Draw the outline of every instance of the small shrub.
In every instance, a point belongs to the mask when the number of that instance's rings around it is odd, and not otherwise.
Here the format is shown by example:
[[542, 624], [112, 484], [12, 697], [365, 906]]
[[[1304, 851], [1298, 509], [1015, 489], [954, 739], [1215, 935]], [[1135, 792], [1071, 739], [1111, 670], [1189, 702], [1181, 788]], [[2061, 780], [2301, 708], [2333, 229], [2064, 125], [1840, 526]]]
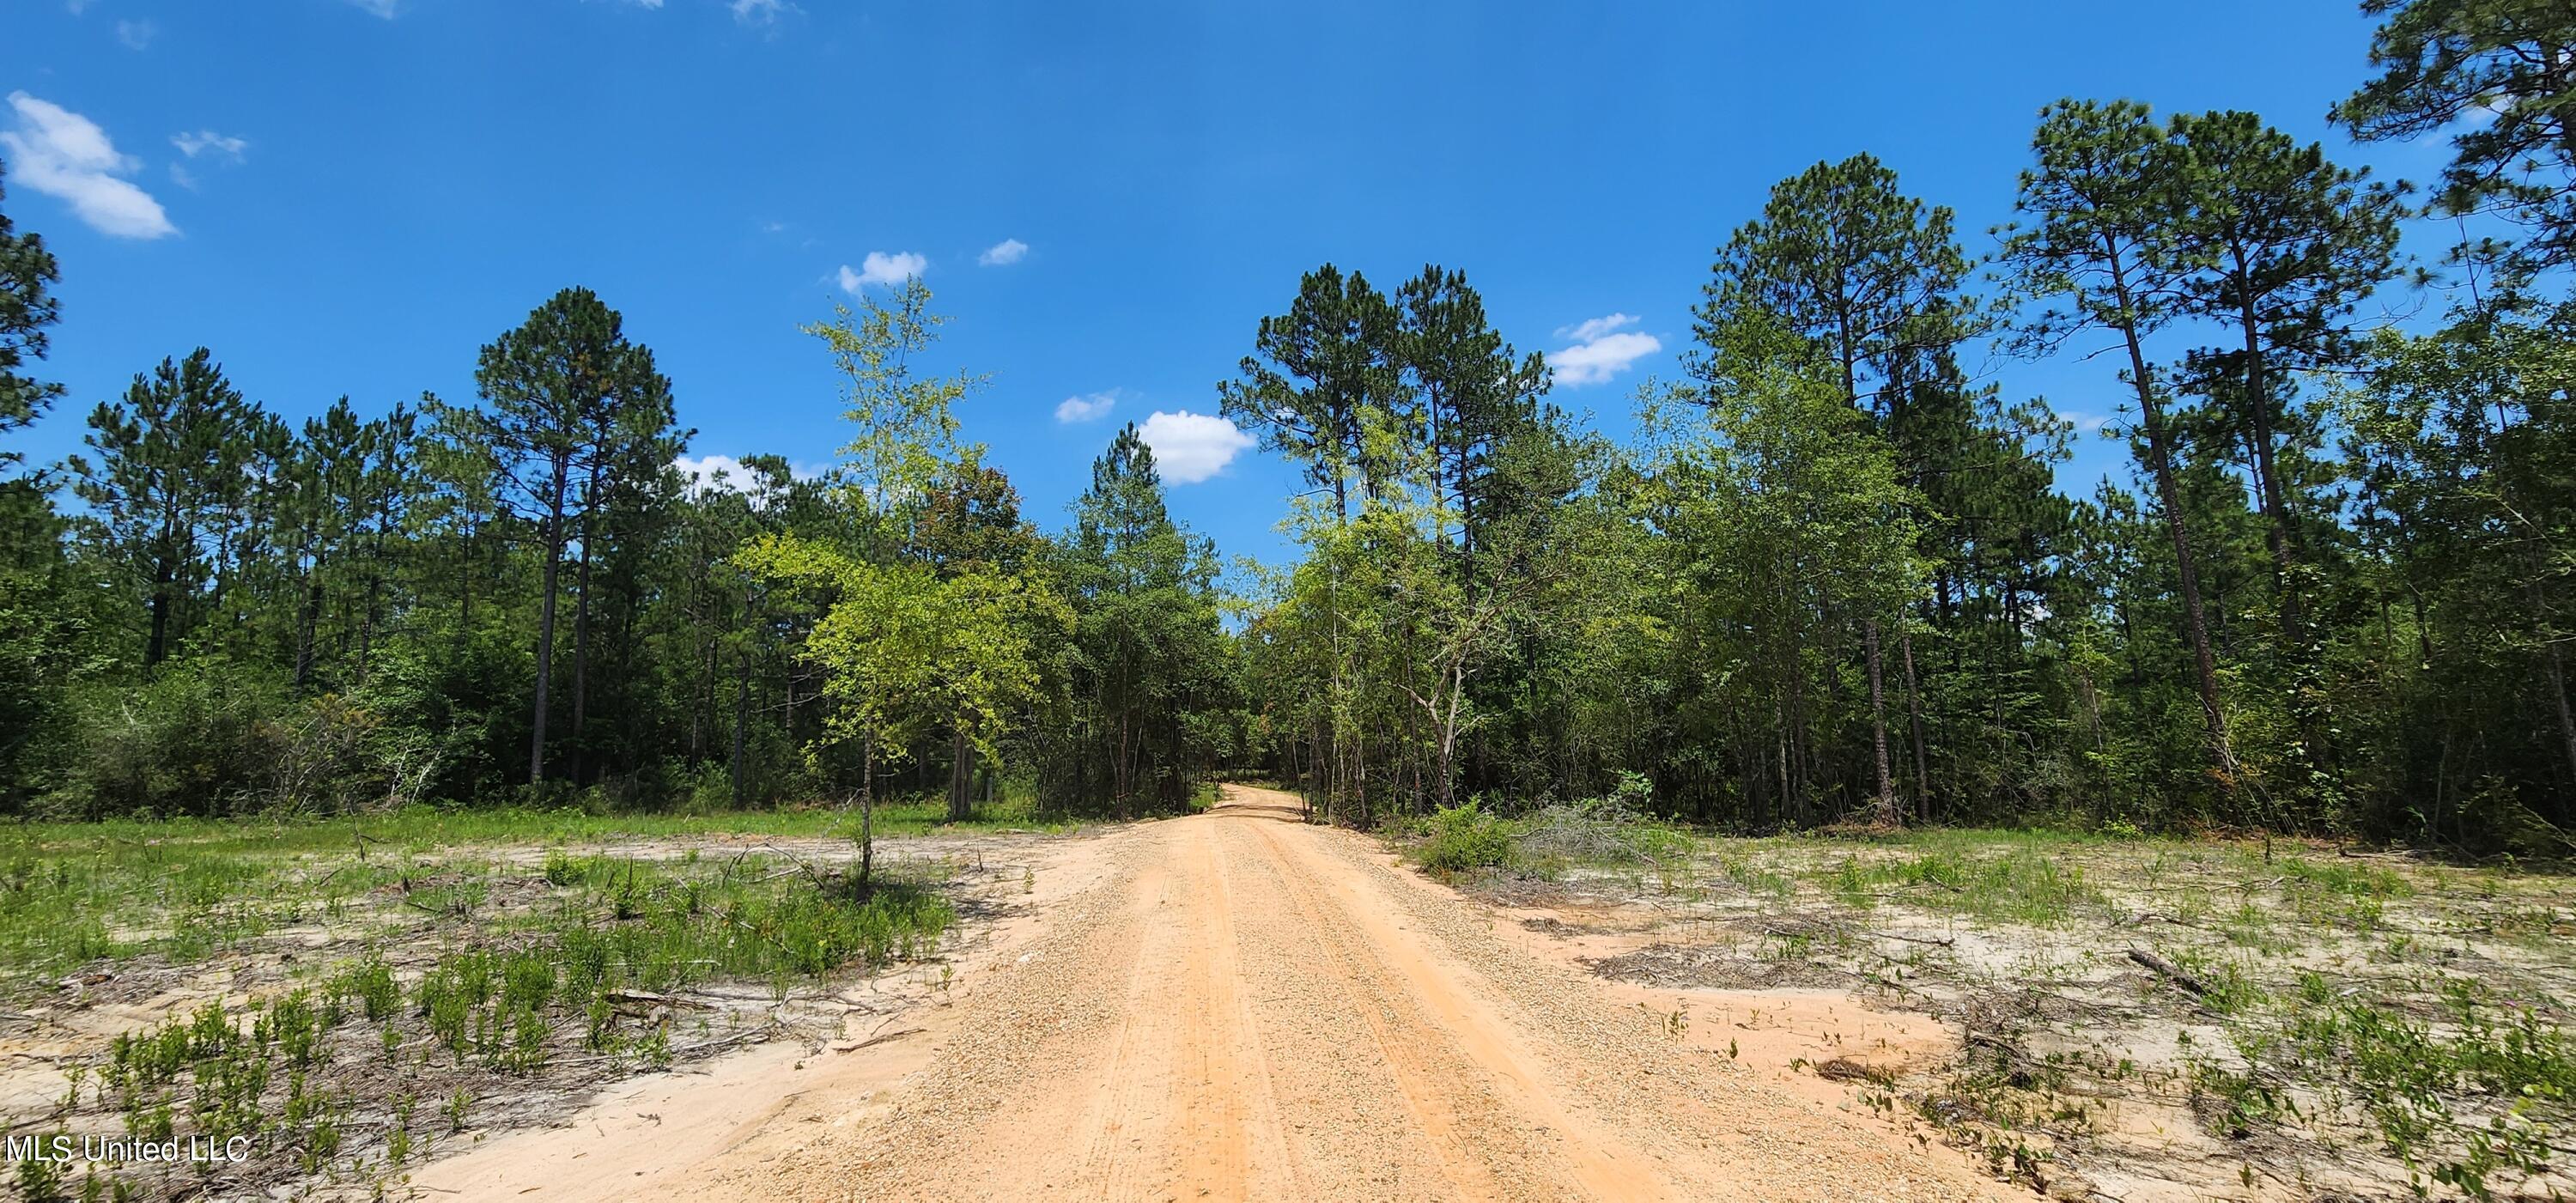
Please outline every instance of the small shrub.
[[1516, 828], [1512, 822], [1485, 812], [1479, 802], [1472, 800], [1462, 805], [1439, 809], [1425, 824], [1427, 836], [1412, 852], [1414, 860], [1428, 871], [1444, 875], [1505, 866], [1517, 861]]

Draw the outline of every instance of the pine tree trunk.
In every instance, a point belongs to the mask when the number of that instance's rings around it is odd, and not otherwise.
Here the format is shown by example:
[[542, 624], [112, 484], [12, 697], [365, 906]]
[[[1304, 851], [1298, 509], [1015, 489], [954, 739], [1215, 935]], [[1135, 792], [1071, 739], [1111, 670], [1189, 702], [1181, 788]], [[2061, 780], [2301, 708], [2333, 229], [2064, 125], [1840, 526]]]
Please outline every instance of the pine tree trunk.
[[[2247, 405], [2252, 427], [2258, 499], [2267, 520], [2267, 542], [2279, 583], [2280, 621], [2288, 652], [2297, 668], [2291, 688], [2304, 692], [2317, 684], [2306, 677], [2315, 669], [2300, 588], [2296, 539], [2287, 492], [2276, 469], [2273, 425], [2256, 312], [2249, 301], [2240, 311], [2246, 366]], [[2312, 769], [2321, 775], [2331, 773], [2330, 721], [2318, 702], [2293, 700]], [[2239, 272], [2245, 271], [2240, 254]]]
[[[2151, 460], [2150, 467], [2177, 559], [2177, 572], [2187, 636], [2193, 651], [2195, 681], [2202, 705], [2205, 733], [2214, 776], [2224, 793], [2233, 797], [2239, 772], [2229, 740], [2215, 672], [2215, 662], [2208, 635], [2196, 559], [2193, 554], [2172, 465], [2171, 442], [2136, 326], [2122, 326]], [[2120, 285], [2120, 299], [2125, 310], [2130, 303], [2124, 283]]]
[[381, 619], [381, 599], [384, 580], [385, 547], [390, 521], [390, 504], [380, 514], [370, 552], [365, 609], [362, 617], [356, 667], [357, 676], [362, 680], [367, 677], [371, 660], [373, 633]]
[[1920, 817], [1928, 821], [1931, 816], [1931, 791], [1924, 724], [1920, 702], [1920, 690], [1913, 656], [1911, 652], [1910, 624], [1900, 623], [1899, 644], [1907, 698], [1911, 752], [1914, 763], [1914, 780], [1915, 804]]
[[[571, 779], [576, 786], [587, 785], [587, 678], [590, 628], [593, 530], [589, 508], [593, 503], [586, 497], [581, 534], [582, 546], [576, 572], [576, 604], [572, 693], [571, 740]], [[598, 470], [595, 466], [592, 471], [591, 494], [596, 497]]]
[[318, 615], [323, 600], [323, 590], [320, 580], [320, 566], [318, 562], [309, 574], [304, 603], [300, 608], [293, 683], [293, 692], [302, 694], [310, 680], [314, 656], [314, 646]]
[[567, 468], [559, 461], [554, 470], [546, 530], [546, 556], [542, 582], [531, 733], [529, 782], [533, 786], [544, 781], [544, 754], [558, 582], [563, 548], [563, 502], [567, 479]]
[[737, 683], [730, 754], [730, 788], [732, 805], [738, 808], [746, 806], [746, 737], [748, 722], [748, 702], [750, 677], [748, 652], [737, 651]]
[[156, 562], [155, 578], [150, 600], [150, 628], [144, 664], [147, 670], [157, 666], [167, 657], [170, 599], [176, 572], [166, 555]]
[[1892, 780], [1886, 721], [1879, 619], [1872, 617], [1863, 621], [1873, 721], [1874, 759], [1877, 789], [1876, 802], [1877, 821], [1888, 826], [1901, 826], [1903, 816], [1898, 806]]

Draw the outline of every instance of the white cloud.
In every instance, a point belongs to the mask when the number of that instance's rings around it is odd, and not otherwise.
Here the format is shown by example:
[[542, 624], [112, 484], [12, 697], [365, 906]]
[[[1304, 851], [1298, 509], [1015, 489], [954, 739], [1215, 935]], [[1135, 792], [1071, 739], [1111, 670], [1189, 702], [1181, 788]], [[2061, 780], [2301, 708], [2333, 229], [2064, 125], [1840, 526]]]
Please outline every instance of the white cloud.
[[[702, 456], [677, 456], [671, 466], [702, 487], [718, 488], [738, 493], [749, 493], [761, 476], [737, 457], [720, 454]], [[790, 462], [790, 476], [796, 480], [815, 480], [824, 473], [826, 466]]]
[[1030, 249], [1028, 245], [1014, 238], [1008, 238], [979, 254], [978, 263], [984, 266], [1006, 266], [1015, 264], [1023, 259]]
[[1183, 484], [1202, 482], [1218, 474], [1241, 452], [1255, 445], [1255, 440], [1222, 416], [1194, 414], [1186, 410], [1176, 413], [1154, 412], [1138, 428], [1138, 436], [1152, 449], [1159, 474], [1170, 483]]
[[1054, 409], [1056, 421], [1067, 424], [1089, 422], [1105, 416], [1113, 409], [1118, 397], [1118, 390], [1111, 390], [1066, 398]]
[[1562, 327], [1555, 331], [1556, 337], [1578, 343], [1586, 343], [1596, 341], [1605, 335], [1638, 322], [1637, 317], [1623, 313], [1614, 313], [1605, 317], [1590, 319], [1572, 327]]
[[127, 48], [139, 51], [146, 49], [158, 32], [157, 24], [149, 20], [131, 20], [121, 19], [116, 23], [115, 31], [118, 38]]
[[782, 13], [800, 11], [795, 5], [779, 0], [729, 0], [728, 6], [737, 22], [748, 25], [756, 24], [765, 25], [774, 23]]
[[2059, 416], [2071, 424], [2079, 431], [2086, 434], [2103, 434], [2109, 431], [2114, 421], [2111, 417], [2080, 411], [2069, 410], [2062, 412]]
[[72, 15], [79, 16], [92, 0], [67, 0], [66, 7]]
[[1630, 368], [1637, 360], [1661, 350], [1661, 342], [1652, 335], [1622, 329], [1639, 321], [1634, 315], [1615, 313], [1557, 330], [1556, 334], [1574, 344], [1546, 356], [1557, 383], [1573, 388], [1602, 382]]
[[200, 181], [180, 163], [174, 162], [169, 165], [169, 175], [174, 182], [191, 191], [197, 191], [200, 187]]
[[236, 136], [225, 136], [210, 130], [201, 130], [191, 133], [182, 133], [171, 137], [171, 143], [191, 160], [210, 152], [217, 158], [237, 162], [241, 161], [247, 146], [246, 140]]
[[737, 491], [745, 490], [754, 476], [736, 457], [718, 454], [697, 457], [682, 455], [672, 460], [672, 466], [700, 487], [719, 487]]
[[859, 269], [855, 270], [845, 264], [839, 267], [837, 273], [838, 284], [844, 291], [856, 293], [868, 285], [893, 285], [922, 274], [927, 268], [926, 258], [918, 253], [904, 252], [890, 254], [872, 250], [865, 256]]
[[403, 0], [346, 0], [350, 4], [379, 18], [390, 20], [397, 16]]
[[76, 216], [95, 229], [114, 236], [149, 239], [177, 233], [160, 204], [140, 188], [121, 177], [140, 168], [139, 160], [117, 153], [105, 132], [90, 119], [17, 90], [7, 97], [17, 117], [16, 128], [0, 131], [0, 147], [8, 150], [15, 182], [70, 204]]

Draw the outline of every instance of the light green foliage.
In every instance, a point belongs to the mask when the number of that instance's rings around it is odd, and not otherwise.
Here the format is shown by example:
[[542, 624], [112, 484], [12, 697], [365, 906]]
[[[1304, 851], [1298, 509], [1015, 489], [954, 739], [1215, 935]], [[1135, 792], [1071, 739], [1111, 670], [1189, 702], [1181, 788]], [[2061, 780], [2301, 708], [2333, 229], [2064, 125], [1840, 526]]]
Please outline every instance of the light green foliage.
[[[2506, 1197], [2498, 1188], [2556, 1166], [2553, 1134], [2576, 1116], [2576, 1048], [2564, 1027], [2529, 1005], [2498, 998], [2479, 982], [2451, 977], [2438, 982], [2439, 1013], [2426, 1017], [2310, 972], [2296, 993], [2229, 1030], [2245, 1069], [2204, 1062], [2195, 1067], [2194, 1085], [2219, 1101], [2212, 1127], [2240, 1138], [2261, 1127], [2317, 1124], [2353, 1118], [2367, 1124], [2420, 1193], [2443, 1188], [2474, 1199]], [[2278, 1084], [2292, 1074], [2322, 1078], [2326, 1089], [2304, 1110]]]
[[[920, 496], [954, 452], [958, 423], [952, 407], [982, 383], [972, 376], [925, 377], [913, 360], [933, 344], [945, 318], [929, 311], [930, 291], [916, 275], [895, 287], [891, 302], [863, 292], [858, 311], [836, 305], [834, 319], [802, 327], [828, 347], [843, 378], [843, 418], [852, 425], [851, 439], [840, 448], [842, 480], [854, 509], [879, 517]], [[872, 548], [871, 559], [883, 551]]]
[[991, 756], [1017, 709], [1033, 696], [1038, 684], [1037, 639], [1068, 624], [1069, 613], [1052, 592], [1025, 579], [972, 570], [944, 579], [926, 568], [912, 565], [876, 566], [853, 561], [822, 545], [775, 536], [749, 545], [736, 557], [739, 566], [775, 582], [822, 593], [834, 599], [807, 639], [804, 654], [827, 669], [823, 695], [833, 703], [826, 739], [839, 744], [867, 738], [897, 757], [935, 722], [960, 721], [976, 749]]
[[1666, 458], [1656, 467], [1647, 501], [1674, 535], [1675, 579], [1689, 583], [1696, 654], [1689, 656], [1738, 723], [1735, 738], [1755, 747], [1786, 743], [1788, 762], [1765, 765], [1766, 795], [1779, 821], [1814, 822], [1856, 802], [1856, 789], [1836, 795], [1837, 780], [1819, 779], [1811, 750], [1868, 731], [1872, 713], [1840, 708], [1822, 677], [1842, 670], [1820, 654], [1830, 626], [1853, 614], [1886, 614], [1922, 587], [1910, 513], [1920, 501], [1898, 481], [1888, 444], [1869, 435], [1867, 419], [1831, 386], [1784, 366], [1756, 368], [1737, 388], [1711, 396], [1679, 392], [1657, 414], [1669, 431]]
[[1517, 860], [1515, 823], [1485, 811], [1477, 800], [1440, 809], [1422, 821], [1424, 837], [1409, 853], [1416, 863], [1435, 874], [1448, 875], [1511, 865]]

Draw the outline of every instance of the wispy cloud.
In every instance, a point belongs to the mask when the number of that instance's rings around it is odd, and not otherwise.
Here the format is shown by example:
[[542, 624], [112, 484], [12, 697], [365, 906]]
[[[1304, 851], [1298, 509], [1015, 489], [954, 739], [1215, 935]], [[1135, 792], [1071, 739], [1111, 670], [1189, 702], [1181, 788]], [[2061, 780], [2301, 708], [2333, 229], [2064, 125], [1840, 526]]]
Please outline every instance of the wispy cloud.
[[115, 31], [119, 41], [129, 49], [140, 51], [147, 48], [159, 31], [156, 23], [149, 20], [120, 19], [116, 22]]
[[1138, 428], [1138, 436], [1151, 448], [1159, 473], [1167, 481], [1177, 484], [1199, 483], [1217, 475], [1241, 452], [1255, 445], [1255, 440], [1223, 416], [1195, 414], [1185, 410], [1176, 413], [1154, 412]]
[[923, 274], [927, 266], [926, 256], [910, 252], [886, 253], [872, 250], [863, 259], [860, 268], [855, 270], [845, 263], [838, 268], [837, 279], [842, 290], [855, 294], [870, 285], [892, 285]]
[[2098, 435], [2111, 432], [2115, 422], [2113, 417], [2081, 411], [2071, 410], [2061, 412], [2058, 416], [2074, 426], [2079, 432], [2090, 435]]
[[1030, 249], [1027, 244], [1014, 238], [1008, 238], [982, 252], [977, 259], [981, 266], [1006, 266], [1015, 264], [1023, 259]]
[[1640, 320], [1631, 314], [1615, 313], [1556, 330], [1557, 336], [1573, 344], [1545, 356], [1557, 383], [1573, 388], [1599, 383], [1629, 369], [1637, 360], [1661, 350], [1661, 342], [1652, 335], [1624, 329]]
[[[222, 135], [209, 129], [172, 135], [170, 143], [191, 161], [202, 160], [222, 165], [236, 165], [243, 162], [248, 142], [241, 137]], [[174, 182], [191, 191], [200, 190], [201, 180], [185, 163], [173, 162], [168, 165], [169, 176]]]
[[1090, 422], [1105, 416], [1114, 408], [1120, 391], [1112, 390], [1070, 397], [1060, 402], [1054, 411], [1057, 422], [1068, 424]]
[[1603, 317], [1590, 319], [1571, 327], [1560, 327], [1555, 332], [1556, 337], [1578, 343], [1595, 341], [1608, 334], [1639, 322], [1637, 317], [1623, 313], [1614, 313]]
[[222, 135], [212, 130], [200, 130], [195, 132], [173, 135], [170, 142], [191, 160], [203, 155], [210, 155], [221, 161], [240, 162], [249, 143], [241, 137]]
[[120, 237], [151, 239], [177, 233], [159, 202], [123, 177], [139, 169], [140, 161], [117, 152], [106, 133], [88, 118], [17, 90], [7, 97], [17, 119], [14, 128], [0, 132], [0, 148], [7, 149], [16, 181], [37, 192], [67, 202], [82, 221], [101, 232]]
[[348, 3], [381, 19], [391, 20], [398, 15], [405, 0], [347, 0]]
[[779, 0], [728, 0], [728, 6], [737, 22], [747, 25], [767, 25], [775, 23], [783, 13], [803, 11], [792, 4]]

